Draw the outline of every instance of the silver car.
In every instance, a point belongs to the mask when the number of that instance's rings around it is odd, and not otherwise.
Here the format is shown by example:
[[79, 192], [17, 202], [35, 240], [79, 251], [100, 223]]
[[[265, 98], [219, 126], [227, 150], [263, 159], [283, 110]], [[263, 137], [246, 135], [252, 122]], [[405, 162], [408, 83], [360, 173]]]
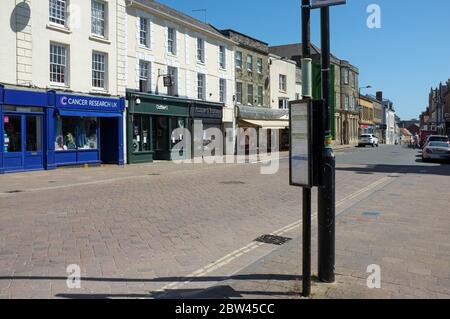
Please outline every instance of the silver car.
[[426, 145], [424, 149], [423, 148], [422, 157], [423, 161], [434, 160], [450, 160], [450, 146], [448, 142], [436, 141], [434, 142], [430, 142]]

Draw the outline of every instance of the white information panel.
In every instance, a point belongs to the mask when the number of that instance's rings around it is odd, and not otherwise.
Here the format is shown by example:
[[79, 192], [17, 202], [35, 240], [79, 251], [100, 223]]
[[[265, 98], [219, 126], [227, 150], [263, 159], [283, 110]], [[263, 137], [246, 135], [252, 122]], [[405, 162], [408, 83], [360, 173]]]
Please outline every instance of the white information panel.
[[291, 147], [290, 156], [290, 181], [292, 186], [311, 187], [311, 147], [310, 143], [311, 139], [311, 113], [310, 115], [311, 106], [310, 102], [292, 102], [290, 110]]

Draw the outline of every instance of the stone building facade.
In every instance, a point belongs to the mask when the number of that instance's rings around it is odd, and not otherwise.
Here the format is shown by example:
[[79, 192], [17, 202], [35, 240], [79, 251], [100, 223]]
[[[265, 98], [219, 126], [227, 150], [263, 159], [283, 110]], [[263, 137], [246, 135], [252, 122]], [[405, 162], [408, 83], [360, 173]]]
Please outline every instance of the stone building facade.
[[268, 44], [228, 28], [227, 30], [221, 30], [221, 33], [236, 43], [234, 59], [235, 73], [235, 102], [237, 105], [261, 107], [270, 107], [270, 82], [269, 59], [269, 53]]

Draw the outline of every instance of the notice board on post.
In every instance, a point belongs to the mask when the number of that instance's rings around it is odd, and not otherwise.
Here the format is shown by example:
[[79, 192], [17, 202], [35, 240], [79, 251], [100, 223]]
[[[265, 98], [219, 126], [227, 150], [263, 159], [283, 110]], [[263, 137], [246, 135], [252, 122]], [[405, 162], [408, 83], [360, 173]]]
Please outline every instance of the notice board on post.
[[312, 101], [308, 100], [302, 100], [300, 101], [294, 101], [290, 102], [290, 181], [290, 185], [300, 187], [311, 188], [313, 185], [312, 146]]

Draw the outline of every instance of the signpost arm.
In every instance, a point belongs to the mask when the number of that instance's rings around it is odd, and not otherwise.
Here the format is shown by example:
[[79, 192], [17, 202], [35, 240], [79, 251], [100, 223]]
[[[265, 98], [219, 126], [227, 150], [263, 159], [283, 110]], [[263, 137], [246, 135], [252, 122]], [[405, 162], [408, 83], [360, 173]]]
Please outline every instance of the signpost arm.
[[[302, 269], [303, 273], [302, 280], [302, 293], [303, 297], [309, 297], [311, 292], [311, 189], [305, 187], [303, 190], [303, 205], [302, 228], [302, 250], [303, 248]], [[303, 72], [307, 72], [304, 76], [304, 81], [308, 82], [303, 84], [303, 91], [302, 93], [303, 99], [307, 99], [311, 98], [312, 79], [310, 69], [306, 65], [311, 63], [310, 56], [310, 14], [311, 10], [310, 5], [310, 0], [302, 0], [302, 60], [303, 67], [302, 68]]]
[[323, 186], [319, 187], [318, 198], [318, 268], [319, 280], [323, 282], [330, 283], [335, 282], [335, 159], [332, 147], [332, 141], [329, 111], [330, 109], [330, 83], [329, 79], [330, 73], [330, 10], [328, 6], [321, 7], [321, 39], [322, 61], [322, 97], [325, 102], [326, 107], [323, 116], [325, 132], [324, 137], [323, 162], [322, 175], [323, 173]]

